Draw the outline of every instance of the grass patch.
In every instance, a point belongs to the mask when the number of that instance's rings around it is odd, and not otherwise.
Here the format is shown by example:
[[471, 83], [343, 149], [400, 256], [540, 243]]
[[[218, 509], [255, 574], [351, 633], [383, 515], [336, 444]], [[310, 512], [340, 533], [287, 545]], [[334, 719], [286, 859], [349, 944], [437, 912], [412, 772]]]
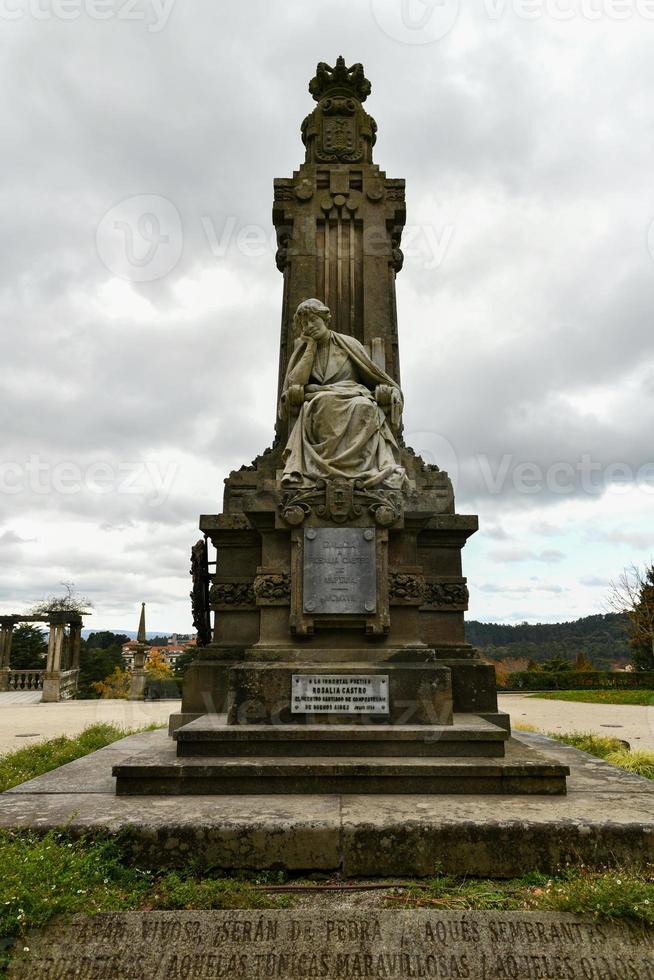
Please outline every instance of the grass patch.
[[30, 929], [43, 927], [57, 914], [96, 913], [127, 910], [178, 909], [277, 909], [287, 907], [291, 900], [288, 895], [267, 895], [264, 884], [284, 882], [285, 875], [278, 873], [215, 875], [195, 869], [182, 872], [167, 872], [136, 868], [129, 863], [116, 838], [98, 838], [72, 839], [65, 831], [39, 836], [26, 831], [16, 832], [0, 832], [0, 977], [4, 976], [9, 950], [17, 938], [27, 936]]
[[638, 750], [628, 751], [622, 748], [605, 756], [606, 761], [625, 770], [650, 779], [654, 780], [654, 752], [643, 750]]
[[30, 745], [0, 756], [0, 793], [21, 783], [50, 771], [106, 746], [135, 732], [130, 730], [124, 730], [111, 724], [98, 724], [89, 727], [75, 737], [62, 736], [40, 743]]
[[[67, 840], [64, 834], [52, 832], [41, 837], [24, 832], [16, 833], [0, 832], [0, 866], [3, 870], [0, 879], [0, 937], [10, 941], [27, 933], [29, 929], [45, 925], [54, 915], [61, 913], [115, 911], [137, 907], [150, 886], [151, 880], [148, 874], [121, 864], [121, 852], [114, 841]], [[0, 951], [0, 977], [6, 966]]]
[[157, 880], [148, 898], [153, 908], [162, 909], [265, 909], [286, 908], [290, 903], [290, 895], [271, 896], [250, 881], [246, 881], [237, 876], [207, 877], [175, 872], [170, 872]]
[[651, 875], [629, 871], [593, 872], [582, 868], [563, 872], [556, 876], [548, 876], [535, 871], [518, 880], [500, 881], [481, 879], [459, 879], [443, 875], [438, 876], [427, 883], [408, 888], [404, 894], [391, 895], [386, 903], [393, 907], [422, 908], [437, 908], [455, 910], [517, 910], [569, 912], [603, 918], [628, 920], [639, 924], [654, 925], [654, 883]]
[[654, 705], [654, 690], [629, 690], [607, 689], [605, 690], [568, 690], [533, 693], [527, 697], [543, 699], [602, 704], [637, 705], [645, 706]]
[[[628, 750], [619, 738], [608, 736], [601, 736], [588, 732], [561, 734], [548, 731], [547, 737], [585, 752], [602, 759], [615, 766], [637, 775], [650, 779], [654, 779], [654, 752], [647, 750]], [[532, 725], [518, 725], [512, 726], [518, 731], [535, 731]]]
[[626, 751], [621, 740], [615, 737], [607, 736], [601, 736], [588, 732], [562, 734], [549, 732], [546, 736], [600, 758], [605, 759], [610, 755]]

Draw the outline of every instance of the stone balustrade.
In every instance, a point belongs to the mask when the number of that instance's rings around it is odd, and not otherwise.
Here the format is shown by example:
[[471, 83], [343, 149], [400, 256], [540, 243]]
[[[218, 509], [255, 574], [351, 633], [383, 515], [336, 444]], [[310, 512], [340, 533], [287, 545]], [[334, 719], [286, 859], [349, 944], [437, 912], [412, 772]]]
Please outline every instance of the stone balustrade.
[[61, 671], [60, 690], [60, 700], [68, 700], [74, 698], [77, 692], [79, 675], [79, 669], [71, 669], [66, 671]]
[[37, 691], [43, 689], [43, 685], [45, 670], [33, 669], [10, 669], [8, 679], [8, 689], [11, 691]]

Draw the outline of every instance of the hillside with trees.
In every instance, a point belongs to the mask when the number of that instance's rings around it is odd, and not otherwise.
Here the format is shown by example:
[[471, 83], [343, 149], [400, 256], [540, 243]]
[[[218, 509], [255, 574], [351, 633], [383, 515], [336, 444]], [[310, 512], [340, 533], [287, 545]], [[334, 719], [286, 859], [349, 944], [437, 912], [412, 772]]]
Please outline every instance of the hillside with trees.
[[608, 670], [615, 666], [624, 666], [630, 662], [632, 657], [628, 633], [628, 616], [622, 613], [610, 613], [587, 616], [574, 621], [551, 624], [536, 624], [522, 623], [513, 625], [477, 622], [473, 620], [466, 623], [466, 640], [482, 651], [485, 657], [493, 660], [518, 659], [540, 664], [546, 661], [562, 660], [574, 663], [583, 660], [597, 669]]

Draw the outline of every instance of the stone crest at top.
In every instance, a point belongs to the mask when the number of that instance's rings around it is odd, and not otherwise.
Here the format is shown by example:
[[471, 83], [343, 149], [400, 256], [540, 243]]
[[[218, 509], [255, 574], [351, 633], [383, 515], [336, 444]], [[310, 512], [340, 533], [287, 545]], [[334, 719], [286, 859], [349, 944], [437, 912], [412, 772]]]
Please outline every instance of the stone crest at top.
[[309, 91], [317, 103], [327, 96], [339, 95], [356, 98], [359, 102], [363, 103], [371, 91], [371, 83], [365, 76], [363, 67], [361, 63], [356, 63], [347, 69], [343, 56], [339, 56], [334, 67], [330, 67], [326, 62], [319, 62], [317, 66], [316, 75], [309, 83]]
[[341, 55], [333, 68], [325, 62], [318, 63], [315, 77], [309, 82], [309, 90], [318, 106], [302, 123], [302, 138], [306, 148], [306, 163], [372, 163], [372, 147], [375, 143], [377, 126], [375, 121], [361, 106], [371, 91], [371, 83], [366, 79], [362, 65], [358, 62], [348, 68]]

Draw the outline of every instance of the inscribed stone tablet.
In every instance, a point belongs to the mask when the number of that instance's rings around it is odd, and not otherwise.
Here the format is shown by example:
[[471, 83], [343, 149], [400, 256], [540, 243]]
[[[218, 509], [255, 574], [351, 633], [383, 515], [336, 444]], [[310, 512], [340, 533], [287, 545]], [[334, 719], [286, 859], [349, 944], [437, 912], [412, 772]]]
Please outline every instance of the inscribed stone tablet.
[[371, 529], [353, 528], [309, 528], [304, 530], [303, 611], [309, 614], [374, 614], [377, 608], [376, 587], [375, 531]]
[[407, 910], [368, 910], [330, 906], [313, 910], [134, 912], [75, 917], [69, 924], [54, 924], [19, 941], [8, 980], [207, 980], [215, 978], [258, 980], [265, 978], [348, 980], [352, 978], [465, 978], [479, 980], [654, 980], [654, 932], [574, 914], [538, 912]]
[[334, 712], [348, 714], [389, 714], [388, 675], [321, 675], [293, 674], [291, 684], [291, 707], [292, 713]]

